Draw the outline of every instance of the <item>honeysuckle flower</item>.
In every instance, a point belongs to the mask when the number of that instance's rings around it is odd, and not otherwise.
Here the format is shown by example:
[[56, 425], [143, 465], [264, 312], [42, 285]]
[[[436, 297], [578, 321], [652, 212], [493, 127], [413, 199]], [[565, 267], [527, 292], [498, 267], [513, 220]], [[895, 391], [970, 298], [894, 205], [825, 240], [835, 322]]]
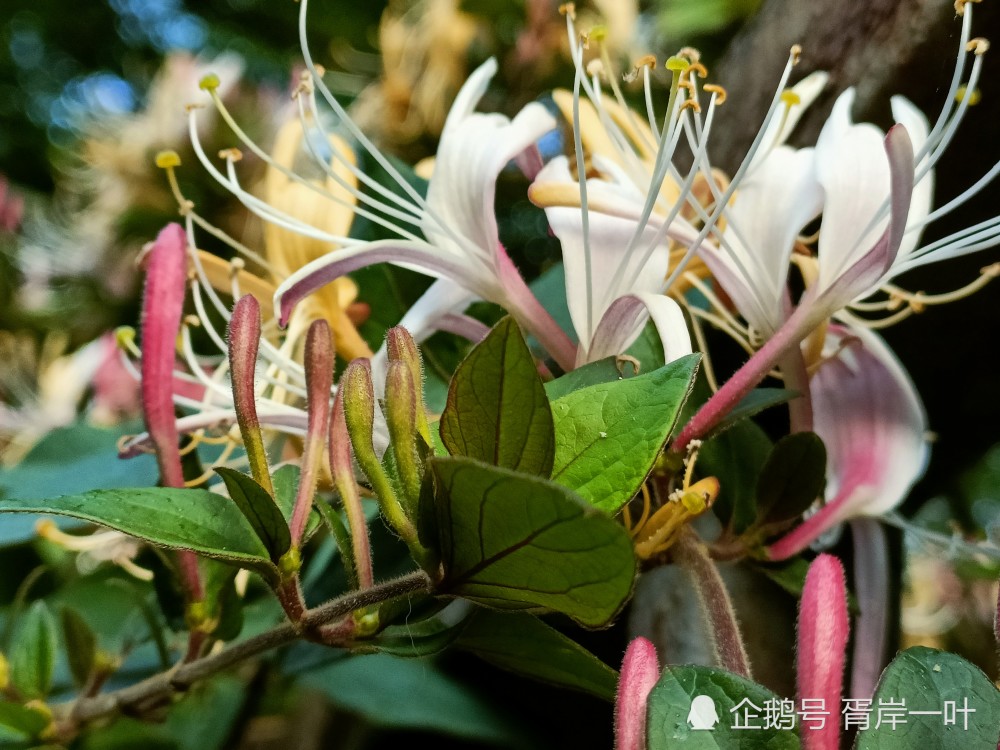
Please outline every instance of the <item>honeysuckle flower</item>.
[[615, 750], [646, 750], [646, 713], [648, 696], [660, 677], [660, 667], [655, 647], [647, 638], [637, 637], [630, 642], [626, 650], [621, 668], [615, 704]]
[[[845, 575], [843, 567], [837, 558], [828, 554], [821, 554], [810, 564], [805, 580], [799, 610], [797, 633], [797, 691], [800, 699], [819, 699], [826, 706], [839, 706], [842, 698], [844, 671], [849, 630]], [[840, 746], [840, 723], [837, 716], [831, 715], [820, 728], [811, 726], [802, 730], [803, 745], [808, 750], [837, 750]]]
[[[417, 225], [424, 238], [395, 225], [400, 239], [352, 244], [302, 267], [277, 288], [275, 305], [284, 323], [297, 303], [331, 281], [351, 271], [380, 262], [394, 262], [442, 278], [469, 294], [501, 304], [538, 338], [563, 366], [572, 366], [572, 345], [530, 292], [499, 241], [493, 205], [497, 175], [508, 162], [533, 149], [536, 141], [555, 126], [554, 119], [541, 104], [528, 104], [512, 121], [499, 114], [480, 114], [473, 111], [497, 68], [495, 60], [489, 60], [474, 72], [458, 94], [445, 124], [426, 200], [414, 191], [405, 206], [405, 221]], [[440, 293], [454, 288], [439, 284], [428, 295], [428, 320], [454, 310], [453, 294]], [[315, 86], [328, 93], [318, 78]], [[432, 305], [439, 298], [446, 307]]]
[[929, 456], [926, 414], [911, 380], [893, 353], [878, 335], [867, 329], [849, 329], [833, 324], [827, 334], [828, 346], [838, 353], [822, 363], [810, 381], [816, 433], [823, 439], [828, 453], [826, 502], [796, 528], [767, 549], [770, 559], [785, 559], [799, 552], [836, 525], [854, 516], [880, 516], [897, 507], [923, 473]]
[[[848, 91], [840, 97], [811, 156], [799, 156], [801, 171], [790, 178], [809, 184], [810, 162], [822, 194], [822, 218], [816, 257], [800, 260], [807, 288], [793, 308], [789, 300], [781, 324], [745, 366], [723, 386], [682, 431], [675, 442], [677, 449], [706, 432], [778, 363], [831, 316], [860, 323], [848, 307], [864, 310], [891, 310], [897, 298], [910, 303], [910, 312], [925, 303], [946, 301], [979, 288], [998, 273], [995, 265], [985, 270], [980, 279], [959, 292], [939, 296], [911, 295], [890, 285], [898, 275], [917, 266], [991, 247], [1000, 242], [1000, 218], [993, 218], [926, 245], [918, 245], [921, 228], [960, 205], [1000, 172], [1000, 164], [994, 165], [977, 183], [941, 208], [929, 212], [935, 163], [940, 159], [967, 110], [971, 98], [960, 91], [969, 52], [974, 56], [965, 91], [975, 90], [988, 44], [982, 39], [970, 39], [972, 11], [969, 5], [959, 6], [964, 14], [960, 53], [945, 106], [933, 129], [913, 106], [898, 96], [891, 101], [897, 123], [884, 137], [874, 125], [852, 123], [849, 113], [854, 94]], [[721, 273], [719, 279], [748, 319], [755, 319], [757, 309], [773, 308], [774, 294], [760, 294], [747, 275]], [[772, 214], [771, 224], [761, 236], [779, 238], [797, 223], [798, 204], [784, 202], [785, 214]], [[892, 297], [886, 302], [862, 302], [878, 289], [886, 289]], [[784, 279], [787, 268], [774, 268], [775, 278]], [[807, 191], [815, 197], [815, 185]]]

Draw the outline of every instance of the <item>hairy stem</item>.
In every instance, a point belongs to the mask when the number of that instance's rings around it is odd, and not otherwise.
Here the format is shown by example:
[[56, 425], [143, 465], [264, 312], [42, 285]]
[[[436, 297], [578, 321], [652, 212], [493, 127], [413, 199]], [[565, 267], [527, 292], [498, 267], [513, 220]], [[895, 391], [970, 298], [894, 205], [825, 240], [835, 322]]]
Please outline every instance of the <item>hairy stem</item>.
[[748, 659], [734, 610], [726, 588], [718, 569], [701, 540], [691, 528], [686, 527], [674, 546], [675, 560], [688, 572], [710, 625], [716, 661], [721, 668], [749, 679], [752, 678]]
[[300, 639], [302, 630], [315, 629], [341, 619], [356, 610], [410, 593], [430, 590], [430, 580], [423, 571], [416, 571], [396, 579], [382, 583], [364, 591], [351, 592], [308, 611], [299, 623], [287, 622], [248, 640], [232, 645], [217, 653], [194, 661], [182, 663], [171, 670], [153, 676], [134, 685], [112, 692], [52, 706], [55, 722], [71, 734], [81, 726], [94, 720], [116, 714], [141, 712], [142, 708], [156, 705], [196, 683], [248, 659]]

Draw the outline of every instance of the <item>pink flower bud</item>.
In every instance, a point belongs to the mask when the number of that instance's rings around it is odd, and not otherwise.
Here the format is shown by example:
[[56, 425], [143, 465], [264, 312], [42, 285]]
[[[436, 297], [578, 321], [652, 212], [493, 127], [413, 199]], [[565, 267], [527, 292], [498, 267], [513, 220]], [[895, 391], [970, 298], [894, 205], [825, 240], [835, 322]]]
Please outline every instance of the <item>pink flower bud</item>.
[[648, 696], [660, 677], [660, 666], [654, 645], [648, 640], [642, 637], [637, 637], [629, 644], [622, 663], [615, 706], [615, 750], [646, 750], [646, 710]]

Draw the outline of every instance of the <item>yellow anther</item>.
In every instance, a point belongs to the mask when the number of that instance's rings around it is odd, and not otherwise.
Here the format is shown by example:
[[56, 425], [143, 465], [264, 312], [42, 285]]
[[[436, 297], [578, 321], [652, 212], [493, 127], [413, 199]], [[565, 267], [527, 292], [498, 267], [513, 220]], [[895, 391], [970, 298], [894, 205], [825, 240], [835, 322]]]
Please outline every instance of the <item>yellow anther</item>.
[[202, 77], [199, 83], [199, 88], [208, 91], [213, 91], [219, 87], [221, 82], [217, 75], [213, 73], [210, 73]]
[[978, 3], [982, 0], [955, 0], [954, 8], [958, 16], [964, 16], [965, 8], [966, 4], [973, 2]]
[[796, 106], [801, 104], [801, 97], [795, 92], [791, 90], [787, 90], [782, 93], [781, 98], [782, 102], [789, 108]]
[[691, 47], [683, 47], [678, 51], [677, 56], [686, 58], [693, 64], [699, 63], [701, 55], [698, 49]]
[[185, 105], [185, 111], [189, 113], [198, 110], [206, 108], [203, 104], [196, 103], [189, 103]]
[[640, 58], [635, 62], [634, 66], [637, 71], [644, 67], [649, 67], [655, 69], [657, 63], [655, 55], [647, 54]]
[[243, 157], [242, 151], [232, 146], [231, 148], [223, 149], [218, 152], [219, 159], [224, 159], [236, 162], [240, 161]]
[[716, 84], [707, 84], [703, 86], [703, 90], [707, 93], [715, 95], [715, 105], [722, 105], [726, 100], [727, 96], [727, 92], [725, 88]]
[[178, 167], [181, 165], [181, 160], [179, 155], [176, 151], [170, 150], [165, 150], [157, 153], [155, 157], [155, 164], [158, 168], [167, 169]]
[[970, 39], [966, 46], [966, 51], [972, 52], [978, 56], [983, 54], [988, 50], [990, 45], [988, 40], [981, 37]]
[[694, 60], [686, 71], [689, 76], [696, 75], [701, 78], [706, 78], [708, 74], [707, 68], [702, 64]]
[[800, 61], [802, 50], [802, 46], [798, 44], [794, 44], [790, 49], [790, 54], [792, 61], [792, 65], [797, 65]]
[[699, 102], [695, 99], [686, 99], [682, 104], [680, 108], [680, 112], [686, 109], [691, 109], [697, 113], [701, 113], [701, 107]]
[[565, 3], [559, 6], [558, 11], [561, 15], [568, 16], [571, 20], [575, 20], [576, 16], [575, 3], [569, 2], [571, 3]]
[[115, 331], [115, 339], [117, 347], [126, 352], [131, 352], [135, 347], [136, 332], [134, 328], [130, 326], [119, 326]]
[[691, 63], [687, 60], [678, 56], [670, 56], [665, 63], [665, 68], [673, 72], [684, 72], [690, 67]]
[[981, 93], [978, 87], [969, 92], [967, 86], [963, 84], [959, 88], [956, 93], [956, 100], [959, 102], [963, 102], [968, 98], [968, 106], [976, 106], [981, 100]]
[[196, 315], [191, 314], [184, 317], [184, 324], [190, 327], [196, 328], [201, 326], [201, 322], [200, 318]]
[[697, 91], [695, 86], [689, 79], [684, 79], [679, 81], [677, 85], [678, 89], [683, 89], [689, 92], [693, 97]]

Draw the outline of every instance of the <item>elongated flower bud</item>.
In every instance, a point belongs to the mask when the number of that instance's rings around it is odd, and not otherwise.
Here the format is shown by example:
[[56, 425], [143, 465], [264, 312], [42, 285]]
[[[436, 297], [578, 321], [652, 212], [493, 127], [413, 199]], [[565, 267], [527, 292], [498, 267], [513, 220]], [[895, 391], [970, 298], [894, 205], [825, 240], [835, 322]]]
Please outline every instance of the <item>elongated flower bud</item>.
[[[839, 706], [842, 698], [844, 667], [849, 628], [844, 570], [839, 560], [830, 554], [821, 554], [810, 565], [806, 577], [799, 611], [797, 664], [799, 698], [823, 699], [825, 706]], [[822, 728], [803, 732], [804, 747], [808, 750], [838, 750], [840, 742], [839, 722], [832, 720], [826, 722]]]
[[418, 348], [409, 331], [401, 326], [395, 326], [388, 331], [386, 337], [386, 346], [389, 362], [398, 361], [405, 363], [410, 373], [410, 380], [413, 386], [415, 402], [417, 406], [415, 411], [416, 425], [419, 432], [426, 442], [430, 445], [430, 438], [429, 425], [423, 403], [423, 374], [422, 359]]
[[373, 440], [375, 399], [370, 362], [364, 359], [356, 359], [349, 364], [340, 381], [343, 397], [345, 420], [357, 463], [367, 477], [378, 498], [383, 513], [387, 521], [411, 548], [419, 546], [416, 529], [404, 512], [374, 448]]
[[646, 712], [648, 696], [659, 678], [660, 669], [655, 647], [649, 640], [637, 636], [628, 646], [622, 663], [615, 705], [615, 750], [646, 750]]
[[351, 538], [353, 563], [359, 589], [367, 589], [373, 585], [373, 577], [371, 553], [367, 526], [354, 474], [354, 470], [351, 458], [351, 444], [345, 417], [343, 397], [344, 389], [340, 388], [336, 396], [330, 421], [329, 442], [329, 461], [334, 484], [341, 498], [347, 517]]
[[422, 411], [422, 405], [417, 401], [415, 384], [412, 379], [412, 371], [407, 362], [397, 360], [389, 363], [386, 381], [386, 392], [384, 407], [390, 438], [390, 442], [404, 493], [408, 518], [414, 518], [416, 506], [419, 499], [423, 470], [417, 448], [417, 414]]
[[330, 393], [333, 375], [334, 357], [330, 328], [324, 319], [313, 321], [307, 333], [305, 349], [305, 370], [308, 400], [307, 432], [302, 460], [300, 479], [290, 527], [293, 546], [297, 546], [301, 539], [315, 492], [325, 442], [328, 436], [328, 429], [330, 409]]
[[260, 425], [256, 409], [255, 370], [261, 332], [261, 320], [259, 302], [251, 295], [245, 295], [236, 302], [229, 325], [229, 358], [235, 411], [253, 478], [270, 494], [274, 494]]
[[141, 361], [143, 414], [147, 430], [155, 449], [162, 481], [165, 486], [184, 487], [173, 403], [173, 376], [175, 361], [176, 341], [181, 322], [186, 286], [186, 237], [180, 224], [171, 223], [160, 232], [147, 257], [142, 317], [142, 357]]

